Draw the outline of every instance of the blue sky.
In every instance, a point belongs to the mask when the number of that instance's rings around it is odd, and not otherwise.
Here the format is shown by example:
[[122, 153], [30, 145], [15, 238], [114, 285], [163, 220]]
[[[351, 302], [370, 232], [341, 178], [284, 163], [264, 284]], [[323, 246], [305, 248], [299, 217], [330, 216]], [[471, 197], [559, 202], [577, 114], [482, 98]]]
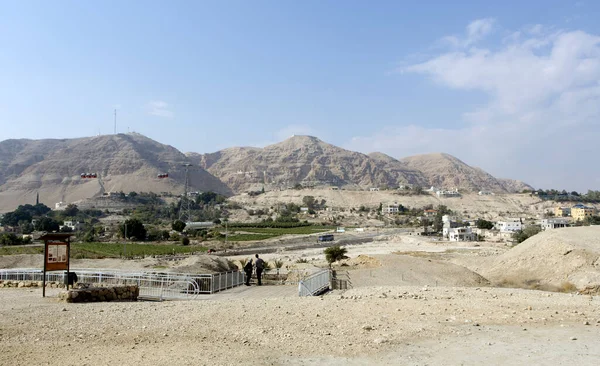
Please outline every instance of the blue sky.
[[230, 146], [264, 146], [297, 134], [310, 134], [341, 147], [363, 152], [381, 151], [397, 158], [420, 153], [445, 151], [496, 176], [520, 179], [541, 188], [600, 189], [600, 174], [597, 169], [600, 95], [600, 3], [589, 1], [452, 1], [407, 2], [395, 1], [171, 1], [0, 1], [0, 140], [12, 138], [68, 138], [113, 133], [113, 108], [118, 109], [118, 132], [135, 131], [184, 151], [211, 152]]

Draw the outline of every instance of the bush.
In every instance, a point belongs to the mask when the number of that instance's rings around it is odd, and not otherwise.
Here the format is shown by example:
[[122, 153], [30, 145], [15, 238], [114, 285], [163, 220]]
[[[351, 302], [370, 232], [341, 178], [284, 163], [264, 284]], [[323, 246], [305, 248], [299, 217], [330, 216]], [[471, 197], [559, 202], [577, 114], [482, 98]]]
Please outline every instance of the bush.
[[181, 238], [181, 241], [182, 245], [186, 246], [190, 244], [190, 239], [187, 237], [185, 236]]
[[531, 237], [541, 232], [541, 227], [538, 225], [532, 225], [534, 226], [529, 226], [522, 230], [518, 231], [513, 234], [513, 239], [517, 241], [517, 243], [521, 243]]

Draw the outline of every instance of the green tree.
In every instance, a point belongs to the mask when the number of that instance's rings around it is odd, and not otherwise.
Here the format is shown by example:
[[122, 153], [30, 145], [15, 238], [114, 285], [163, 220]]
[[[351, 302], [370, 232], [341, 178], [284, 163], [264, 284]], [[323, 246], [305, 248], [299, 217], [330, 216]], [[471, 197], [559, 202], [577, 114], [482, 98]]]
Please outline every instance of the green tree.
[[58, 231], [59, 229], [59, 223], [55, 220], [49, 217], [42, 217], [36, 222], [35, 229], [39, 231], [44, 231], [49, 232]]
[[65, 216], [69, 217], [73, 217], [77, 215], [79, 212], [77, 205], [73, 204], [68, 204], [64, 211]]
[[5, 226], [14, 226], [12, 227], [18, 226], [20, 222], [31, 222], [33, 216], [29, 212], [22, 210], [17, 209], [16, 211], [6, 213], [1, 220], [1, 224]]
[[146, 229], [141, 221], [137, 219], [133, 218], [127, 220], [119, 226], [119, 230], [122, 236], [129, 239], [134, 238], [137, 240], [141, 241], [145, 240], [147, 234]]
[[316, 204], [314, 196], [304, 196], [302, 200], [304, 206], [305, 206], [310, 209], [314, 209]]
[[494, 223], [490, 221], [488, 221], [484, 219], [477, 219], [476, 222], [476, 227], [479, 229], [489, 229], [487, 230], [493, 229], [494, 225]]
[[180, 220], [175, 220], [172, 224], [172, 229], [178, 232], [182, 232], [185, 228], [186, 227], [186, 223]]
[[331, 266], [331, 264], [342, 259], [346, 256], [347, 250], [347, 249], [338, 245], [334, 245], [336, 246], [332, 246], [325, 249], [324, 252], [326, 259], [330, 266]]
[[516, 243], [521, 243], [531, 237], [541, 232], [541, 227], [538, 225], [530, 225], [532, 226], [528, 226], [522, 230], [517, 231], [513, 235], [513, 239], [518, 242]]

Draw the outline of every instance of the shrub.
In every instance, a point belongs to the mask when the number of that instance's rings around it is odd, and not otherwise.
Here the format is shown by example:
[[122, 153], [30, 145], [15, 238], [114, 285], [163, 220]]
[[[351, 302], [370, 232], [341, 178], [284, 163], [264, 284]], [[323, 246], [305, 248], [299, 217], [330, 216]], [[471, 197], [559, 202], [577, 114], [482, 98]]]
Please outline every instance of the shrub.
[[190, 239], [186, 236], [185, 236], [181, 238], [181, 241], [182, 245], [186, 246], [190, 244]]
[[308, 260], [305, 258], [300, 258], [296, 260], [296, 263], [308, 263]]

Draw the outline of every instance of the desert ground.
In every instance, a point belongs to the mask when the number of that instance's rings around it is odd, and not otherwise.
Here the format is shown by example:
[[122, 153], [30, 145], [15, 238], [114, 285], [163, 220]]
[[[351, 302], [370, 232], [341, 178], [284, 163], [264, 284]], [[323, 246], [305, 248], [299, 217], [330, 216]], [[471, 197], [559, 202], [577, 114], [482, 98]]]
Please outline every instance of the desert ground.
[[[336, 271], [347, 275], [352, 284], [352, 289], [331, 291], [319, 297], [301, 298], [295, 295], [295, 285], [244, 286], [190, 301], [89, 303], [75, 304], [59, 302], [56, 289], [49, 290], [46, 298], [41, 298], [41, 288], [0, 288], [0, 364], [7, 365], [223, 365], [246, 364], [271, 365], [478, 365], [486, 364], [531, 365], [597, 365], [600, 358], [600, 298], [596, 292], [581, 291], [598, 285], [600, 227], [562, 229], [540, 234], [512, 249], [498, 243], [459, 243], [437, 242], [405, 234], [382, 235], [372, 242], [347, 246], [349, 258], [335, 265]], [[264, 253], [265, 260], [281, 259], [285, 261], [284, 271], [325, 265], [322, 248]], [[154, 258], [139, 260], [74, 260], [75, 268], [147, 269], [163, 263]], [[214, 256], [199, 256], [170, 264], [172, 270], [198, 270], [220, 260]], [[26, 267], [42, 259], [32, 256], [0, 257], [0, 267]], [[503, 287], [498, 285], [528, 286], [534, 283], [545, 289], [559, 289], [565, 281], [580, 289], [562, 292]], [[234, 262], [244, 256], [226, 257]], [[309, 263], [295, 263], [302, 257]]]

